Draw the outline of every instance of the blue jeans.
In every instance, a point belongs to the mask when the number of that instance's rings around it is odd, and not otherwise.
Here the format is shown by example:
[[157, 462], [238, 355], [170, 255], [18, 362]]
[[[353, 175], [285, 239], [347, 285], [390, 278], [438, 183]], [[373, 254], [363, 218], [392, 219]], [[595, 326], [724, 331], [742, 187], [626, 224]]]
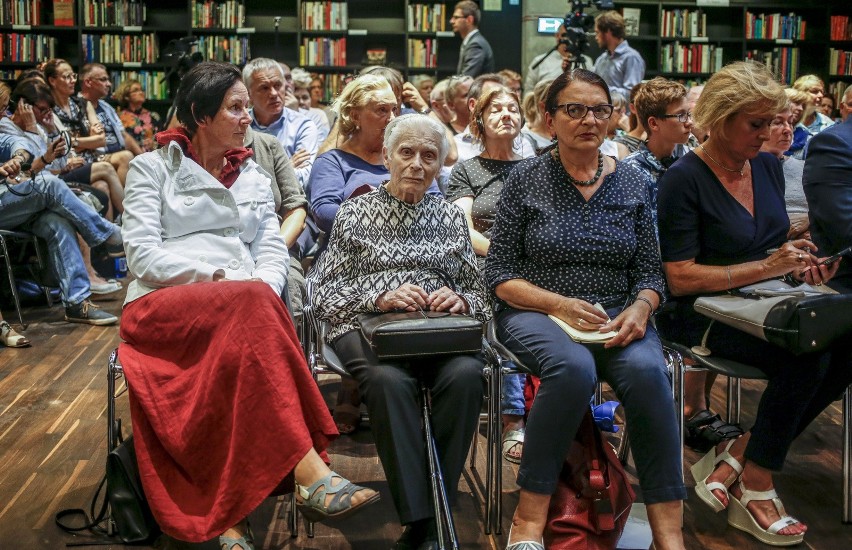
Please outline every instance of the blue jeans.
[[88, 275], [85, 268], [76, 237], [77, 232], [91, 247], [105, 242], [115, 230], [115, 226], [101, 217], [88, 205], [79, 200], [63, 181], [53, 175], [41, 173], [33, 180], [23, 182], [12, 187], [17, 194], [5, 189], [0, 195], [0, 229], [21, 229], [29, 231], [46, 240], [51, 263], [59, 281], [65, 305], [77, 305], [90, 295]]
[[[541, 384], [527, 420], [524, 450], [517, 482], [523, 489], [540, 494], [553, 494], [566, 455], [600, 377], [610, 384], [624, 407], [639, 479], [645, 503], [650, 504], [686, 499], [686, 491], [682, 480], [678, 431], [669, 378], [659, 339], [652, 326], [648, 325], [645, 336], [622, 348], [604, 349], [602, 345], [585, 345], [574, 342], [544, 314], [507, 308], [496, 314], [498, 337], [531, 371], [539, 376]], [[616, 308], [607, 312], [614, 318], [620, 310]]]
[[525, 374], [504, 375], [501, 399], [501, 413], [505, 415], [511, 415], [524, 416], [526, 403], [524, 393], [526, 378]]

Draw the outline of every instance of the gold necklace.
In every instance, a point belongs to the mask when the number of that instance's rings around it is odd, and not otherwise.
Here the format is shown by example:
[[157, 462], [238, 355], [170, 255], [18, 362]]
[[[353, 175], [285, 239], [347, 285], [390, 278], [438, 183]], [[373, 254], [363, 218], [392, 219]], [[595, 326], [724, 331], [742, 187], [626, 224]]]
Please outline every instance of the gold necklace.
[[733, 173], [737, 173], [741, 176], [745, 175], [744, 174], [745, 168], [747, 161], [744, 163], [742, 168], [738, 170], [729, 168], [725, 166], [721, 163], [713, 158], [706, 149], [703, 144], [699, 144], [699, 147], [710, 160], [715, 164], [721, 168], [729, 172]]

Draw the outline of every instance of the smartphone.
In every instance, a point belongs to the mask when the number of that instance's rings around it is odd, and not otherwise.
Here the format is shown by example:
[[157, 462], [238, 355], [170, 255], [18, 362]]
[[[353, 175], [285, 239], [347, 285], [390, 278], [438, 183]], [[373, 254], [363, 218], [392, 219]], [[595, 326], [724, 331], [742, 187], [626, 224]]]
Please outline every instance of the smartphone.
[[852, 245], [831, 256], [827, 258], [818, 264], [816, 264], [820, 266], [824, 265], [828, 266], [834, 263], [844, 256], [852, 252]]

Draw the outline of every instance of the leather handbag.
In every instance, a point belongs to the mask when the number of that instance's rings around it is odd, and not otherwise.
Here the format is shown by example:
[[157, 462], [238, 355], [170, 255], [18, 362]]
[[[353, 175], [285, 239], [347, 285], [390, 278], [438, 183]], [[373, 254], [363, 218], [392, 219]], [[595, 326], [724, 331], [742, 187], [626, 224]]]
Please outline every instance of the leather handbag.
[[584, 416], [560, 473], [557, 489], [550, 501], [544, 537], [545, 547], [551, 550], [592, 550], [615, 549], [626, 524], [635, 495], [626, 474], [611, 445], [604, 441], [593, 419], [590, 409]]
[[797, 355], [807, 353], [824, 351], [840, 338], [852, 334], [852, 294], [843, 294], [820, 292], [811, 292], [807, 289], [795, 293], [797, 287], [789, 290], [784, 294], [740, 290], [735, 294], [700, 297], [694, 303], [694, 309], [701, 314], [783, 348]]
[[[413, 312], [360, 313], [357, 318], [363, 336], [379, 359], [399, 359], [445, 355], [474, 354], [481, 352], [483, 335], [483, 324], [473, 317], [453, 313], [420, 310]], [[455, 292], [456, 286], [447, 272], [438, 268], [427, 268], [422, 271], [434, 274], [449, 288]]]
[[[151, 512], [141, 486], [132, 436], [129, 436], [107, 455], [106, 472], [95, 492], [90, 507], [91, 519], [84, 509], [70, 509], [61, 511], [56, 514], [55, 521], [59, 527], [68, 532], [90, 531], [98, 535], [116, 537], [126, 544], [150, 542], [160, 534], [160, 530]], [[62, 519], [71, 516], [82, 516], [85, 524], [78, 526], [68, 526]], [[93, 542], [68, 543], [68, 546], [99, 544], [116, 544], [115, 540], [111, 538]], [[101, 525], [106, 520], [115, 524], [115, 533]], [[97, 503], [105, 485], [107, 490], [99, 509], [96, 513]], [[111, 516], [107, 519], [107, 505]]]

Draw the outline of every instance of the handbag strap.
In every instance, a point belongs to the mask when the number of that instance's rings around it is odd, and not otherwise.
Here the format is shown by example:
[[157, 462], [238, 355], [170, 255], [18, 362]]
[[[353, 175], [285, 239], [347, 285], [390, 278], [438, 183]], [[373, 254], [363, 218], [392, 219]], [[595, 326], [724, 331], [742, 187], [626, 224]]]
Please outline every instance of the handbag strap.
[[593, 517], [593, 521], [600, 530], [609, 531], [615, 529], [615, 522], [614, 507], [609, 489], [610, 483], [608, 472], [606, 455], [602, 447], [603, 443], [600, 432], [596, 426], [590, 408], [583, 417], [580, 428], [581, 442], [584, 447], [589, 475], [589, 483], [586, 496], [592, 500], [590, 512]]
[[[431, 273], [443, 282], [448, 288], [454, 292], [456, 292], [456, 286], [454, 281], [451, 275], [445, 270], [441, 268], [437, 267], [427, 267], [421, 269], [418, 273], [419, 276], [422, 273], [428, 274]], [[417, 277], [420, 278], [426, 278], [424, 277]]]

